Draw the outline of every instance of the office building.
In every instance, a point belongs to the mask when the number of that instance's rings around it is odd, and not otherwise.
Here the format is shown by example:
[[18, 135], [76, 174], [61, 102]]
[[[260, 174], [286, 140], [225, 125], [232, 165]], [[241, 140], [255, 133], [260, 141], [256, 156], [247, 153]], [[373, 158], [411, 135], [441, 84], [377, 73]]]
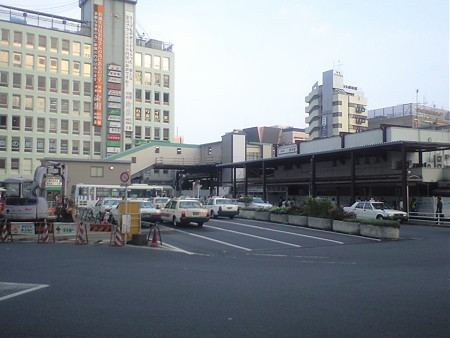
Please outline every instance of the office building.
[[100, 159], [132, 148], [142, 140], [172, 141], [174, 136], [174, 56], [172, 45], [136, 34], [137, 1], [127, 0], [80, 0], [81, 20], [74, 19], [23, 9], [0, 5], [1, 36], [0, 41], [0, 181], [8, 177], [20, 176], [30, 178], [43, 157], [74, 158], [90, 160]]
[[304, 131], [309, 134], [309, 140], [320, 138], [324, 138], [338, 135], [343, 132], [346, 133], [353, 133], [366, 130], [368, 125], [367, 118], [367, 100], [364, 96], [364, 93], [355, 86], [344, 85], [343, 75], [339, 70], [330, 70], [323, 73], [322, 86], [317, 82], [313, 85], [312, 90], [305, 100], [308, 105], [305, 109], [307, 116], [305, 120], [308, 126]]

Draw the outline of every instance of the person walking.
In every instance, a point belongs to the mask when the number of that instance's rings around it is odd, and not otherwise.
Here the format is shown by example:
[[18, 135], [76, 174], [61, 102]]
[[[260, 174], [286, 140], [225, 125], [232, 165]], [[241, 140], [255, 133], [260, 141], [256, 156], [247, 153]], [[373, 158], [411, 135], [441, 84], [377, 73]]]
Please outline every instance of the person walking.
[[441, 197], [437, 197], [436, 211], [437, 223], [439, 225], [441, 221], [441, 218], [443, 218], [442, 207], [443, 207], [442, 204]]

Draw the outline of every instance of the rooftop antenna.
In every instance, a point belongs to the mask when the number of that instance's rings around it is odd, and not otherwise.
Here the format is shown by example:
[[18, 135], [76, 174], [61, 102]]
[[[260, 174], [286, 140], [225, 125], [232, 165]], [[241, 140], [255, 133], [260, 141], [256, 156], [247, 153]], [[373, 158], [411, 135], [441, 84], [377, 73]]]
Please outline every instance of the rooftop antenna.
[[341, 66], [343, 66], [343, 65], [339, 59], [336, 65], [333, 61], [333, 69], [338, 71], [339, 73], [341, 70]]

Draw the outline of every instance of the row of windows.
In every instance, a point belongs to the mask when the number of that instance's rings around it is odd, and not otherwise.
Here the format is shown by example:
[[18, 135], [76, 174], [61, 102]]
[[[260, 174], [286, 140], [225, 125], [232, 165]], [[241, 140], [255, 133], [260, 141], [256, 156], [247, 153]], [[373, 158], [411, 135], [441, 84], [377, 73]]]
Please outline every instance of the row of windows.
[[9, 29], [1, 29], [1, 38], [0, 43], [6, 45], [12, 44], [13, 46], [30, 48], [31, 49], [37, 48], [38, 50], [47, 51], [64, 54], [70, 54], [75, 56], [79, 56], [83, 55], [85, 57], [90, 58], [91, 56], [92, 45], [88, 43], [84, 43], [82, 48], [82, 42], [73, 41], [73, 42], [67, 39], [60, 39], [56, 37], [49, 37], [45, 35], [37, 35], [37, 41], [34, 33], [24, 33], [20, 31], [14, 31], [11, 40], [11, 33]]
[[[91, 77], [92, 64], [87, 62], [73, 61], [67, 59], [49, 58], [45, 56], [36, 56], [32, 54], [23, 54], [19, 52], [10, 52], [6, 50], [0, 50], [0, 66], [23, 68], [32, 70], [36, 70], [46, 72], [50, 72], [62, 74], [78, 76]], [[11, 54], [12, 60], [9, 58]]]
[[[80, 115], [81, 113], [85, 116], [91, 116], [91, 102], [84, 101], [52, 98], [40, 97], [36, 97], [31, 95], [11, 94], [0, 92], [0, 108], [31, 111], [39, 113], [54, 113], [69, 114], [69, 110], [72, 115]], [[83, 111], [80, 111], [82, 107]]]

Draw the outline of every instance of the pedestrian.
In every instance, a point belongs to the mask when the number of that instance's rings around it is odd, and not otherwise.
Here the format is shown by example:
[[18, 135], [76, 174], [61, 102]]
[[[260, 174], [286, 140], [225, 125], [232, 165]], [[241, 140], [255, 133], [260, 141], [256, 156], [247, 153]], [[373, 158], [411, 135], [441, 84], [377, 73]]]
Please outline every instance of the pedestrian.
[[403, 211], [404, 210], [403, 207], [403, 202], [404, 201], [400, 200], [399, 205], [399, 210]]
[[437, 197], [436, 211], [437, 223], [439, 226], [441, 219], [442, 218], [443, 218], [442, 208], [442, 204], [441, 197]]

